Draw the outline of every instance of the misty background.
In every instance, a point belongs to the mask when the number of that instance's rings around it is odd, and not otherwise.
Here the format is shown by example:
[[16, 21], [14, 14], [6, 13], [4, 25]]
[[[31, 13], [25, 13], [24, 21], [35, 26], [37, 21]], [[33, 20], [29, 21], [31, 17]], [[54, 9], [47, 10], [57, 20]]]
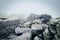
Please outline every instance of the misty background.
[[12, 17], [10, 18], [19, 17], [25, 19], [32, 13], [39, 15], [44, 14], [48, 14], [55, 18], [60, 16], [60, 0], [0, 0], [0, 17]]

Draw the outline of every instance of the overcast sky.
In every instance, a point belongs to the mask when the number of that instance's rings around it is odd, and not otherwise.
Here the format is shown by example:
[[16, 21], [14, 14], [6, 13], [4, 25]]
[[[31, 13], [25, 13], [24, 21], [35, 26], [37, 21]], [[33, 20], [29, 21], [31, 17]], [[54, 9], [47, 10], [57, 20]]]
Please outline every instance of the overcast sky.
[[59, 17], [60, 15], [60, 0], [0, 0], [0, 16], [4, 17], [13, 16], [19, 16], [23, 18], [26, 18], [29, 14], [34, 13], [39, 15], [42, 14], [49, 14], [53, 16], [54, 17]]

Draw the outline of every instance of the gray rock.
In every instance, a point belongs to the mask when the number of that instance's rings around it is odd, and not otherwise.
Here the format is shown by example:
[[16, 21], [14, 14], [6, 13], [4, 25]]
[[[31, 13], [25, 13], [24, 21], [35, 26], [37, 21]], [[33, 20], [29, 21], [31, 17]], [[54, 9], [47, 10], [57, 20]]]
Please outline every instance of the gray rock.
[[59, 37], [60, 39], [60, 22], [56, 25], [57, 33], [57, 34]]
[[20, 36], [19, 36], [15, 38], [10, 40], [30, 40], [31, 35], [32, 34], [27, 32], [25, 33], [24, 33]]
[[10, 40], [6, 38], [2, 38], [4, 39], [0, 39], [1, 40]]
[[30, 14], [27, 19], [27, 21], [28, 21], [32, 22], [33, 20], [37, 19], [38, 15], [34, 14]]
[[5, 20], [9, 18], [0, 17], [0, 20]]
[[43, 21], [43, 23], [49, 22], [49, 21], [52, 17], [51, 16], [47, 14], [42, 14], [44, 15], [40, 15], [38, 18]]
[[0, 20], [0, 38], [3, 38], [8, 36], [9, 34], [14, 33], [15, 33], [15, 28], [18, 26], [20, 26], [19, 20]]
[[33, 14], [29, 15], [29, 17], [27, 19], [27, 21], [32, 21], [36, 19], [39, 19], [43, 21], [43, 23], [49, 22], [49, 21], [52, 17], [50, 15], [46, 14], [40, 15]]
[[11, 33], [11, 35], [10, 33], [8, 37], [6, 38], [11, 39], [18, 37], [16, 35]]
[[17, 27], [15, 30], [15, 32], [16, 34], [28, 32], [31, 32], [31, 29], [29, 28], [23, 28]]
[[45, 29], [44, 33], [43, 31], [44, 36], [44, 40], [50, 40], [51, 35], [50, 34], [49, 30], [47, 29]]
[[50, 22], [51, 25], [56, 25], [59, 21], [60, 23], [60, 19], [53, 18], [55, 19], [51, 19]]
[[59, 39], [57, 35], [56, 33], [55, 36], [56, 40], [60, 40]]
[[26, 22], [23, 24], [24, 28], [30, 28], [31, 26], [31, 22]]
[[42, 39], [36, 36], [34, 39], [35, 40], [42, 40]]

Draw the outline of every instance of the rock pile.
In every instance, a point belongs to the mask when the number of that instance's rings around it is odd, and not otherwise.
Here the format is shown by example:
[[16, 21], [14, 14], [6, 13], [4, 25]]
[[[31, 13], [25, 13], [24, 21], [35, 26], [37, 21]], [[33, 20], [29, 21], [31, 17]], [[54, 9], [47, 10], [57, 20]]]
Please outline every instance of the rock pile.
[[[13, 20], [6, 20], [8, 19], [4, 20], [0, 20], [0, 40], [33, 40], [31, 39], [32, 35], [32, 28], [35, 29], [39, 28], [38, 29], [44, 30], [42, 32], [42, 33], [39, 34], [40, 31], [37, 32], [36, 30], [33, 32], [37, 34], [34, 39], [35, 40], [60, 40], [60, 18], [52, 18], [50, 15], [46, 14], [41, 15], [31, 14], [27, 19], [26, 21], [20, 22], [22, 21], [18, 19], [16, 20], [17, 19]], [[36, 25], [38, 27], [36, 28], [34, 28]], [[35, 26], [33, 27], [31, 26]], [[40, 22], [40, 20], [41, 20], [41, 21]]]
[[0, 39], [7, 37], [9, 34], [15, 33], [15, 28], [19, 26], [20, 26], [19, 20], [0, 20]]

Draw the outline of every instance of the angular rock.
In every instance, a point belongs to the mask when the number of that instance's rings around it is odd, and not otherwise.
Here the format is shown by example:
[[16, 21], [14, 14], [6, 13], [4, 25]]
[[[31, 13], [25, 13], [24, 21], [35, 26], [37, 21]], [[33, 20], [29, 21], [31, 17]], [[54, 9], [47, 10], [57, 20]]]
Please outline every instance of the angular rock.
[[50, 34], [49, 30], [47, 29], [45, 29], [44, 33], [43, 31], [44, 39], [45, 40], [50, 40], [51, 35]]
[[15, 29], [15, 33], [18, 34], [27, 32], [31, 32], [31, 29], [29, 28], [22, 28], [18, 27]]
[[27, 33], [24, 33], [20, 36], [19, 36], [16, 38], [10, 40], [30, 40], [31, 34], [32, 33], [25, 32]]
[[41, 16], [37, 17], [43, 21], [43, 23], [49, 22], [49, 21], [52, 17], [51, 16], [47, 14], [42, 14], [44, 15], [39, 15]]
[[30, 14], [27, 19], [27, 21], [28, 21], [32, 22], [33, 20], [37, 19], [38, 15], [34, 14]]
[[15, 29], [17, 26], [21, 26], [20, 25], [18, 18], [17, 20], [10, 20], [6, 19], [8, 20], [0, 20], [0, 38], [3, 38], [8, 36], [9, 34], [14, 33], [15, 33]]
[[57, 34], [60, 39], [60, 22], [56, 25], [57, 33]]
[[30, 28], [31, 26], [31, 22], [26, 22], [22, 25], [24, 25], [24, 28]]
[[48, 26], [47, 24], [42, 24], [42, 20], [37, 19], [33, 21], [31, 27], [32, 29], [43, 30], [49, 27]]
[[18, 37], [14, 34], [8, 34], [10, 35], [6, 38], [8, 39], [12, 39]]
[[46, 14], [40, 15], [33, 14], [29, 15], [29, 17], [27, 19], [27, 21], [32, 21], [36, 19], [39, 19], [43, 21], [43, 23], [49, 22], [49, 21], [52, 17], [50, 15]]
[[59, 21], [60, 23], [60, 19], [53, 18], [55, 19], [51, 19], [50, 22], [51, 25], [56, 25]]
[[35, 40], [42, 40], [42, 39], [36, 36], [34, 39]]
[[32, 23], [36, 23], [39, 24], [37, 23], [42, 24], [42, 20], [38, 19], [36, 19], [31, 23], [34, 24]]

